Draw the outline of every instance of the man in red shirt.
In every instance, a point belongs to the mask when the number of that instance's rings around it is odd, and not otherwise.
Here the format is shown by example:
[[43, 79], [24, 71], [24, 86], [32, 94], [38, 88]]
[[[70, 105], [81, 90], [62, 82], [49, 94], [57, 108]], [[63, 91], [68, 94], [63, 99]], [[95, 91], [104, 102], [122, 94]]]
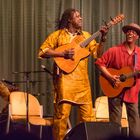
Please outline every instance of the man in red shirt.
[[[140, 26], [134, 23], [125, 26], [123, 26], [122, 31], [125, 33], [126, 37], [125, 41], [123, 43], [110, 48], [103, 54], [101, 58], [97, 59], [95, 63], [99, 69], [109, 82], [113, 85], [112, 87], [117, 89], [121, 83], [125, 82], [125, 78], [127, 77], [122, 77], [118, 74], [114, 74], [109, 71], [108, 68], [112, 68], [118, 70], [119, 70], [126, 67], [130, 67], [132, 71], [139, 71], [140, 69], [140, 48], [136, 45], [136, 41], [139, 39], [140, 35]], [[123, 90], [117, 96], [108, 98], [109, 106], [109, 112], [110, 120], [111, 122], [115, 122], [121, 125], [122, 107], [122, 105], [123, 101], [126, 105], [128, 119], [129, 125], [129, 135], [132, 136], [138, 136], [139, 126], [139, 121], [138, 100], [138, 96], [140, 88], [140, 74], [135, 74], [137, 75], [134, 75], [135, 82], [134, 83], [131, 87], [127, 88], [123, 88]], [[111, 92], [110, 90], [107, 92]]]

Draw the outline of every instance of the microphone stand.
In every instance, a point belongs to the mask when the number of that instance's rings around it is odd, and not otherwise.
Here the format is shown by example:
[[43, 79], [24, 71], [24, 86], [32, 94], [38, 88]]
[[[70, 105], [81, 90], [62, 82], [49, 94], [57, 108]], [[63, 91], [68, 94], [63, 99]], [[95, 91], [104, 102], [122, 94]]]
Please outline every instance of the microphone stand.
[[29, 122], [29, 93], [30, 83], [29, 74], [33, 73], [46, 72], [47, 72], [51, 75], [53, 75], [51, 72], [45, 69], [44, 71], [33, 71], [19, 72], [13, 72], [13, 74], [18, 74], [22, 73], [25, 74], [26, 88], [26, 92], [27, 94], [26, 99], [27, 97], [26, 102], [26, 126], [28, 130], [28, 133], [30, 131]]
[[33, 73], [31, 72], [35, 73], [42, 72], [46, 72], [44, 71], [24, 71], [26, 72], [13, 72], [13, 74], [22, 74], [23, 73], [25, 76], [26, 90], [25, 89], [26, 97], [26, 125], [28, 132], [30, 132], [29, 121], [29, 93], [30, 85], [30, 81], [29, 74]]
[[29, 92], [30, 84], [29, 86], [30, 82], [29, 75], [31, 72], [25, 72], [25, 76], [26, 86], [26, 126], [28, 130], [28, 133], [30, 131], [29, 124]]

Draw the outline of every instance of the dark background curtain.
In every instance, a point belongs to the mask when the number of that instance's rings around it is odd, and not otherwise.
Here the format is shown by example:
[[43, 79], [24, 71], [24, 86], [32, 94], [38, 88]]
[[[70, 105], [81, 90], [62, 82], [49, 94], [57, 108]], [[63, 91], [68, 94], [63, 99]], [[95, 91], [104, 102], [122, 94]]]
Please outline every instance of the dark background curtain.
[[[83, 29], [90, 32], [92, 34], [99, 30], [100, 26], [104, 24], [103, 20], [104, 21], [109, 22], [111, 17], [115, 17], [120, 14], [124, 14], [125, 20], [121, 23], [117, 24], [110, 28], [105, 46], [104, 51], [114, 45], [122, 42], [124, 38], [124, 34], [122, 33], [121, 29], [124, 24], [128, 24], [134, 22], [140, 24], [140, 0], [0, 0], [0, 80], [5, 79], [14, 82], [19, 87], [21, 92], [29, 92], [37, 97], [43, 106], [44, 110], [44, 116], [49, 116], [53, 115], [53, 91], [52, 78], [50, 74], [45, 72], [42, 72], [41, 65], [45, 65], [48, 70], [52, 71], [52, 59], [44, 60], [46, 59], [40, 60], [37, 56], [38, 50], [40, 46], [48, 35], [55, 30], [56, 21], [58, 20], [65, 9], [70, 8], [75, 8], [79, 10], [83, 18]], [[89, 76], [91, 84], [93, 100], [93, 104], [97, 97], [103, 95], [98, 80], [99, 73], [94, 64], [95, 59], [91, 58], [89, 60]], [[74, 115], [77, 111], [73, 111], [71, 117], [74, 123], [75, 119]], [[1, 110], [3, 107], [3, 102], [1, 98], [0, 106]], [[30, 81], [29, 86], [26, 82], [26, 79]], [[99, 37], [95, 38], [98, 42]]]

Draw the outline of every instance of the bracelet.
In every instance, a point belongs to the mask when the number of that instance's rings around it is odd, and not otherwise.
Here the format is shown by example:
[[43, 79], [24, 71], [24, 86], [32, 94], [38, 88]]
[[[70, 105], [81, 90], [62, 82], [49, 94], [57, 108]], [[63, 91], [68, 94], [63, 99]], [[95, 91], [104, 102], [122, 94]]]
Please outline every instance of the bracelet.
[[44, 53], [42, 54], [46, 54], [46, 53], [49, 48], [44, 48], [46, 49], [42, 49], [40, 50]]
[[45, 53], [45, 52], [42, 48], [41, 50], [44, 55]]

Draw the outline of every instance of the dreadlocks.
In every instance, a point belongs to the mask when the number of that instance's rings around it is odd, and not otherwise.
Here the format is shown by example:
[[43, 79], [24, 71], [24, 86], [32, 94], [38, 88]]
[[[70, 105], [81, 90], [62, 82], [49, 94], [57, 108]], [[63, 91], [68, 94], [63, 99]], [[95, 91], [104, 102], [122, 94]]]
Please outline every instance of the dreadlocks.
[[69, 24], [69, 19], [72, 17], [73, 13], [77, 11], [78, 10], [76, 10], [72, 8], [65, 10], [62, 16], [60, 22], [59, 20], [58, 29], [68, 28]]

